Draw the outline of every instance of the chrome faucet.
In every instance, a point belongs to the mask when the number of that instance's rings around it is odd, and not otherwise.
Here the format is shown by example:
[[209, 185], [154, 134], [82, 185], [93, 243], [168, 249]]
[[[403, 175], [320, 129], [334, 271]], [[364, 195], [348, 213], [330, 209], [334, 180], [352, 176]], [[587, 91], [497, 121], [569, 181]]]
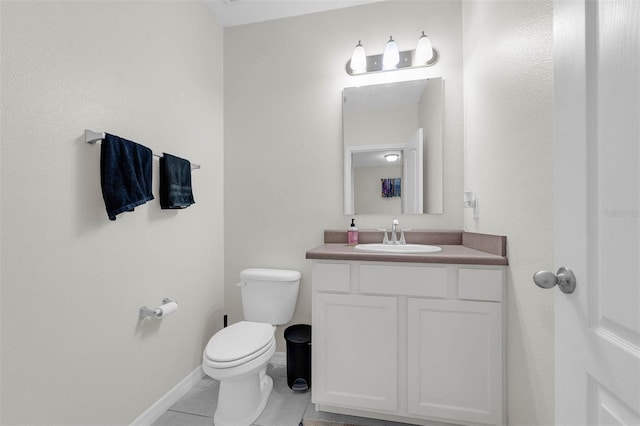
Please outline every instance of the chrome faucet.
[[387, 229], [383, 228], [377, 228], [378, 230], [383, 231], [383, 239], [382, 244], [402, 245], [406, 244], [404, 233], [404, 230], [400, 230], [400, 240], [397, 235], [399, 222], [397, 219], [393, 219], [392, 223], [391, 234], [391, 239], [389, 239]]
[[392, 222], [392, 229], [391, 240], [391, 244], [398, 244], [397, 235], [397, 227], [399, 223], [399, 221], [398, 220], [394, 218]]

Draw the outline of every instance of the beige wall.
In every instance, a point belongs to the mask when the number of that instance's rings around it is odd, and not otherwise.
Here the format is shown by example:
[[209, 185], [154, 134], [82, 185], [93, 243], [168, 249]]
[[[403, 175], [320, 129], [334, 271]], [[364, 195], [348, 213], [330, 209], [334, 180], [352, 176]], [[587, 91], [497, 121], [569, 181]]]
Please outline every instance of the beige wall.
[[[223, 300], [223, 267], [222, 30], [204, 4], [199, 2], [1, 1], [2, 112], [1, 116], [2, 236], [2, 424], [129, 424], [199, 365], [203, 346], [221, 323]], [[99, 147], [83, 143], [84, 128], [115, 133], [153, 148], [185, 157], [202, 166], [192, 177], [196, 204], [183, 211], [160, 211], [157, 188], [158, 160], [154, 160], [154, 200], [109, 222], [99, 188]], [[158, 305], [165, 296], [179, 301], [179, 312], [162, 320], [138, 321], [138, 307]]]
[[554, 425], [554, 338], [553, 292], [538, 289], [532, 282], [532, 275], [538, 270], [553, 266], [552, 191], [553, 84], [552, 42], [552, 1], [502, 1], [472, 0], [463, 2], [464, 29], [465, 145], [465, 189], [475, 192], [479, 199], [479, 219], [474, 221], [470, 209], [465, 214], [465, 230], [507, 235], [510, 265], [507, 298], [507, 363], [509, 424], [514, 425]]
[[[343, 87], [440, 76], [445, 79], [445, 198], [444, 215], [399, 217], [401, 227], [440, 228], [461, 228], [463, 222], [462, 199], [462, 65], [461, 4], [455, 1], [394, 1], [225, 29], [225, 299], [225, 307], [234, 323], [242, 317], [239, 293], [235, 286], [240, 270], [249, 267], [289, 268], [301, 271], [303, 276], [298, 303], [293, 323], [311, 323], [310, 284], [311, 262], [305, 259], [305, 251], [321, 244], [324, 229], [346, 229], [351, 221], [343, 212], [342, 92]], [[413, 49], [423, 29], [427, 31], [441, 54], [440, 62], [434, 67], [394, 73], [382, 73], [366, 76], [349, 76], [344, 69], [356, 43], [361, 39], [369, 54], [382, 53], [389, 34], [393, 34], [401, 50]], [[359, 216], [356, 222], [360, 228], [390, 227], [392, 216]], [[278, 351], [284, 351], [283, 327], [278, 327]]]
[[415, 105], [409, 106], [402, 105], [396, 108], [376, 109], [361, 111], [352, 111], [344, 114], [343, 133], [343, 137], [349, 147], [354, 146], [377, 145], [400, 145], [404, 144], [415, 134], [416, 130], [419, 126], [419, 118], [418, 111]]

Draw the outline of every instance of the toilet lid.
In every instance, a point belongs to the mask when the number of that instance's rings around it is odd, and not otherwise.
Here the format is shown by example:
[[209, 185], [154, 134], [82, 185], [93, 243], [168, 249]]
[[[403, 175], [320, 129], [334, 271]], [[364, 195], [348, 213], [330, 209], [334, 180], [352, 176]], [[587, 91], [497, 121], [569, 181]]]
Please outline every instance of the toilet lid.
[[206, 357], [210, 360], [218, 362], [231, 362], [245, 357], [259, 351], [270, 343], [274, 335], [274, 329], [271, 324], [245, 321], [241, 321], [221, 330], [214, 335], [206, 346], [205, 353]]

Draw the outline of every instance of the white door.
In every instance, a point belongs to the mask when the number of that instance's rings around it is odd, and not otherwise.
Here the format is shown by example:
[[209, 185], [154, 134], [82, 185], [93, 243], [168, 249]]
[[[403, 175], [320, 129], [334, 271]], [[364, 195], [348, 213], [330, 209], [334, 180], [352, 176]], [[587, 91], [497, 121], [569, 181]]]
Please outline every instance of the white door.
[[411, 138], [404, 149], [403, 172], [403, 178], [404, 182], [402, 186], [403, 214], [421, 214], [423, 210], [423, 129], [419, 128]]
[[640, 149], [640, 0], [557, 0], [554, 4], [555, 98], [554, 204], [555, 214], [555, 268], [568, 267], [575, 273], [577, 285], [573, 294], [567, 294], [555, 289], [556, 339], [556, 364], [555, 409], [557, 425], [640, 425], [640, 175], [639, 171]]

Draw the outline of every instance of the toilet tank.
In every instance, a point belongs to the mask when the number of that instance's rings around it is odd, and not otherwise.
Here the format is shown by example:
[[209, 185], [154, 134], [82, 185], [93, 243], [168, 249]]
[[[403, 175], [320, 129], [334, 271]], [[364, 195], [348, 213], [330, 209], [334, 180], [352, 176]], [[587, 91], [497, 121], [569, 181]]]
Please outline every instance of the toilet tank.
[[297, 300], [301, 273], [293, 270], [271, 269], [252, 268], [243, 270], [240, 274], [240, 281], [238, 285], [241, 289], [241, 295], [244, 320], [248, 321], [268, 323], [275, 325], [286, 324], [292, 320]]

